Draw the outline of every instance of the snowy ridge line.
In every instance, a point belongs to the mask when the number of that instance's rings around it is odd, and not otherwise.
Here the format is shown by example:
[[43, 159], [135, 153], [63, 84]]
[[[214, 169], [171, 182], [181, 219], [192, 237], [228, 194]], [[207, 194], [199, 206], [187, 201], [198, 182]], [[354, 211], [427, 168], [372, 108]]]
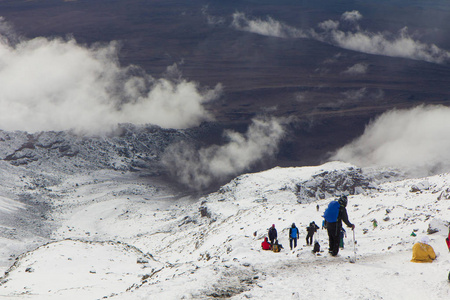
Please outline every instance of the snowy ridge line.
[[125, 171], [137, 170], [151, 166], [155, 175], [160, 172], [158, 165], [159, 159], [167, 146], [174, 142], [181, 140], [190, 140], [190, 134], [181, 130], [165, 129], [151, 125], [144, 125], [140, 126], [128, 124], [120, 124], [115, 132], [105, 136], [78, 135], [70, 131], [47, 131], [30, 134], [22, 131], [8, 131], [0, 130], [0, 159], [14, 166], [21, 166], [28, 169], [38, 167], [42, 170], [58, 171], [62, 173], [74, 174], [81, 169], [93, 170], [104, 169], [111, 169]]
[[[282, 191], [288, 192], [292, 195], [288, 197], [299, 203], [309, 203], [334, 197], [345, 193], [351, 195], [370, 193], [377, 190], [382, 183], [404, 179], [405, 175], [399, 170], [388, 168], [373, 169], [369, 168], [360, 168], [352, 164], [335, 161], [326, 163], [320, 166], [315, 166], [296, 168], [292, 167], [284, 168], [277, 167], [258, 173], [241, 175], [221, 187], [215, 194], [223, 196], [217, 201], [236, 201], [245, 191], [241, 189], [241, 185], [249, 188], [255, 198], [255, 202], [263, 203], [271, 200], [272, 196]], [[249, 182], [253, 182], [253, 186], [247, 187]], [[272, 178], [278, 178], [274, 183]]]
[[[83, 243], [88, 244], [96, 244], [103, 245], [107, 244], [109, 245], [122, 246], [126, 252], [127, 251], [131, 250], [145, 258], [150, 259], [156, 262], [160, 262], [154, 258], [152, 254], [148, 253], [145, 253], [141, 250], [135, 246], [124, 242], [108, 240], [109, 241], [89, 241], [81, 239], [73, 238], [66, 238], [61, 240], [48, 242], [30, 251], [23, 253], [16, 257], [15, 262], [5, 271], [3, 276], [0, 277], [0, 286], [1, 286], [8, 281], [8, 277], [11, 272], [19, 267], [22, 259], [25, 257], [42, 248], [44, 248], [50, 245], [59, 243], [65, 241], [71, 241]], [[163, 269], [164, 267], [154, 272], [151, 276], [145, 278], [147, 279]]]

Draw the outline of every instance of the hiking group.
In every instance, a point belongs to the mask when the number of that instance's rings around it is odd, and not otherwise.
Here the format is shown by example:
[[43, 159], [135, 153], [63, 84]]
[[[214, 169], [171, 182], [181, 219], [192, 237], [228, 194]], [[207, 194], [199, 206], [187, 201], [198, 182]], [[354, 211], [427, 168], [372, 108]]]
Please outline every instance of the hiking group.
[[[344, 244], [343, 240], [346, 232], [342, 225], [343, 222], [354, 231], [355, 225], [349, 221], [348, 214], [346, 209], [348, 202], [347, 196], [343, 195], [337, 200], [331, 201], [325, 211], [322, 217], [324, 218], [322, 225], [322, 229], [326, 229], [328, 234], [329, 246], [329, 253], [333, 256], [337, 256], [340, 248], [344, 248]], [[430, 239], [426, 236], [422, 237], [413, 245], [411, 262], [420, 263], [425, 263], [434, 261], [439, 254], [435, 252], [433, 248], [430, 244]], [[278, 235], [274, 223], [270, 228], [268, 233], [270, 244], [266, 236], [262, 244], [262, 250], [272, 250], [278, 253], [283, 247], [278, 242]], [[297, 241], [299, 237], [299, 230], [293, 222], [289, 230], [289, 242], [291, 251], [297, 247]], [[307, 228], [306, 245], [311, 247], [314, 234], [319, 228], [313, 220]], [[316, 239], [312, 253], [320, 252], [320, 245]], [[449, 233], [445, 241], [450, 252], [450, 226]], [[374, 218], [372, 221], [374, 229], [378, 226], [377, 222]], [[450, 271], [447, 278], [450, 282]], [[317, 205], [317, 211], [319, 211], [319, 206]], [[356, 250], [355, 252], [355, 260], [356, 258]], [[353, 237], [354, 240], [354, 232]]]
[[[353, 230], [356, 226], [349, 222], [346, 208], [347, 204], [347, 197], [344, 195], [337, 200], [331, 202], [328, 206], [323, 215], [325, 223], [322, 225], [327, 229], [329, 240], [329, 252], [333, 256], [337, 255], [340, 247], [343, 248], [343, 235], [345, 231], [342, 227], [342, 221]], [[274, 252], [278, 252], [283, 248], [281, 244], [278, 243], [278, 235], [274, 224], [268, 229], [268, 239], [266, 236], [261, 245], [263, 250], [273, 250]], [[299, 230], [293, 222], [289, 230], [289, 245], [291, 250], [297, 247], [297, 241], [300, 234]], [[313, 220], [306, 229], [307, 233], [306, 238], [306, 246], [313, 246], [313, 237], [319, 228]], [[317, 240], [315, 240], [313, 252], [315, 253], [320, 251], [320, 246]]]

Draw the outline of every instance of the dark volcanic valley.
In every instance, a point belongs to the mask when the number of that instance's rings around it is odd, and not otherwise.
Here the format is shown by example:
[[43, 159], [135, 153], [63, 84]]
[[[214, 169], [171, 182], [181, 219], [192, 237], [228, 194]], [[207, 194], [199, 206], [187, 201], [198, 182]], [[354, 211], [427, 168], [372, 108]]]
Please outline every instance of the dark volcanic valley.
[[[287, 136], [283, 141], [275, 159], [256, 167], [313, 165], [323, 162], [329, 154], [362, 134], [366, 125], [374, 118], [387, 110], [411, 107], [424, 104], [449, 104], [450, 69], [448, 65], [355, 52], [311, 39], [270, 37], [231, 28], [232, 13], [239, 11], [259, 18], [272, 17], [296, 28], [314, 28], [318, 23], [331, 19], [338, 19], [343, 12], [357, 9], [370, 17], [377, 12], [373, 4], [355, 1], [335, 3], [325, 11], [313, 2], [283, 1], [279, 4], [263, 1], [224, 1], [62, 1], [50, 0], [46, 1], [0, 1], [0, 14], [19, 34], [28, 38], [73, 36], [79, 43], [88, 45], [118, 41], [121, 45], [119, 59], [122, 66], [133, 64], [155, 77], [163, 77], [167, 67], [176, 64], [186, 79], [198, 82], [200, 86], [213, 87], [220, 82], [224, 89], [221, 98], [207, 106], [215, 117], [214, 122], [200, 126], [197, 138], [202, 144], [223, 143], [222, 133], [224, 129], [233, 129], [244, 133], [254, 116], [269, 114], [273, 116], [293, 118]], [[426, 18], [418, 7], [408, 7], [408, 15], [402, 15], [393, 26], [395, 31], [407, 25], [413, 31], [414, 18]], [[354, 64], [364, 64], [368, 71], [364, 74], [354, 75], [344, 72]], [[379, 21], [365, 24], [374, 32], [381, 29], [383, 16]], [[436, 24], [430, 22], [421, 31], [431, 31]], [[438, 11], [427, 10], [430, 14], [435, 12], [434, 23], [442, 16]], [[208, 18], [215, 18], [215, 24], [208, 23]], [[401, 9], [393, 7], [392, 14]]]

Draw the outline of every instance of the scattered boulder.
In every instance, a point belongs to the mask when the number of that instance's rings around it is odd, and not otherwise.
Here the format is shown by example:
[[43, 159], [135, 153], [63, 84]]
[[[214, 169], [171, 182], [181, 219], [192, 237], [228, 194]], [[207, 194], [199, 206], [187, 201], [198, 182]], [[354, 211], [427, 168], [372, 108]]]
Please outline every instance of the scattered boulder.
[[147, 259], [144, 257], [140, 257], [137, 259], [137, 263], [140, 264], [145, 264], [149, 263], [148, 259]]
[[210, 212], [209, 214], [208, 210], [206, 206], [201, 206], [199, 209], [199, 210], [201, 217], [207, 217], [209, 218], [210, 216]]
[[430, 188], [430, 183], [427, 181], [422, 181], [418, 183], [411, 186], [410, 192], [415, 193], [419, 192], [419, 193], [425, 190], [429, 190]]
[[448, 227], [448, 222], [438, 219], [435, 219], [431, 220], [428, 226], [427, 233], [429, 234], [433, 234], [437, 232], [442, 231], [446, 232]]
[[450, 198], [450, 187], [449, 187], [445, 189], [439, 194], [439, 195], [437, 199], [440, 200], [449, 200]]

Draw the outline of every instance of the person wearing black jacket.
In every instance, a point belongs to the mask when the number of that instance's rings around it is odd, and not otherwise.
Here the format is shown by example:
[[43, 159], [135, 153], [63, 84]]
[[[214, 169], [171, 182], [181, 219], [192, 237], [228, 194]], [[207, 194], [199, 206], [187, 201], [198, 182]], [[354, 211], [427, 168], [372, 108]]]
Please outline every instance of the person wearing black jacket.
[[315, 223], [314, 221], [309, 224], [309, 225], [306, 229], [308, 233], [307, 234], [306, 239], [307, 245], [312, 245], [313, 240], [313, 236], [314, 234], [319, 228]]
[[356, 226], [348, 221], [348, 216], [346, 208], [347, 204], [347, 197], [343, 194], [338, 201], [339, 205], [340, 204], [337, 222], [327, 222], [327, 229], [329, 237], [329, 251], [332, 256], [336, 256], [339, 251], [340, 233], [342, 226], [342, 221], [349, 227], [351, 227], [353, 231]]
[[268, 231], [268, 235], [270, 242], [273, 247], [274, 243], [274, 242], [277, 238], [277, 231], [275, 227], [275, 224], [273, 224]]

